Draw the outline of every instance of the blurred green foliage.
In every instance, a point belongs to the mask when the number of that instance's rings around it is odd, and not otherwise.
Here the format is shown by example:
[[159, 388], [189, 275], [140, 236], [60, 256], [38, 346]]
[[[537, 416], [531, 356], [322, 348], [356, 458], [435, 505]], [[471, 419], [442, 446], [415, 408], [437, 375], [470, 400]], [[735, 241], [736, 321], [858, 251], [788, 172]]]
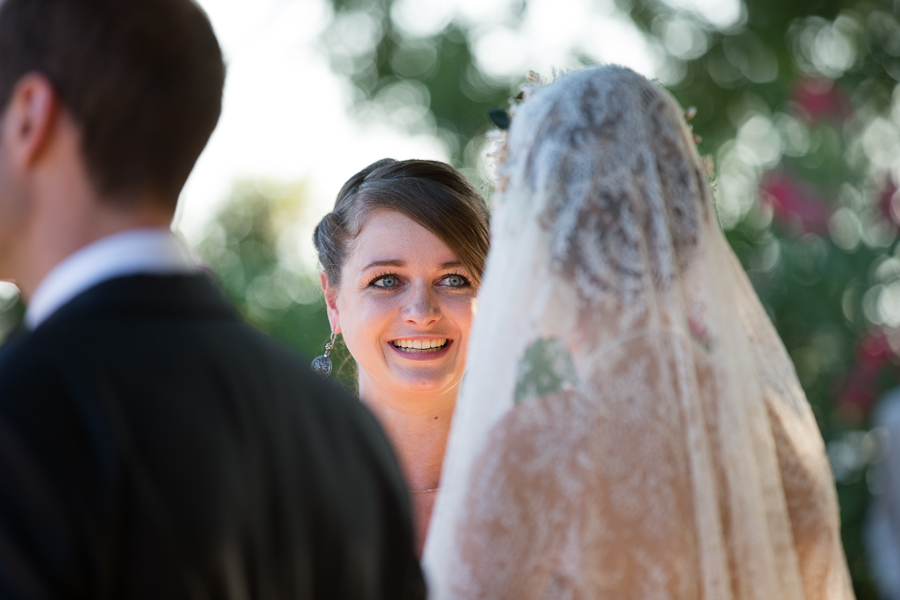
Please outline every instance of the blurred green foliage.
[[[294, 227], [306, 219], [307, 195], [304, 185], [293, 186], [263, 181], [243, 181], [235, 185], [230, 196], [209, 224], [205, 238], [196, 250], [203, 263], [207, 266], [225, 294], [238, 308], [247, 320], [266, 332], [299, 350], [309, 358], [322, 354], [330, 333], [317, 270], [303, 262], [303, 255], [297, 251], [312, 240], [298, 239], [301, 234]], [[349, 388], [355, 388], [355, 366], [343, 344], [338, 343], [331, 356], [335, 371], [333, 376]]]
[[245, 181], [236, 184], [229, 198], [209, 225], [205, 239], [196, 250], [205, 265], [209, 267], [224, 293], [238, 308], [248, 321], [309, 356], [319, 355], [330, 333], [317, 275], [290, 259], [295, 241], [289, 226], [295, 222], [304, 205], [305, 191], [304, 186], [285, 186], [267, 182]]
[[24, 306], [19, 298], [17, 289], [12, 285], [4, 282], [0, 282], [0, 344], [10, 334], [21, 321], [24, 314]]

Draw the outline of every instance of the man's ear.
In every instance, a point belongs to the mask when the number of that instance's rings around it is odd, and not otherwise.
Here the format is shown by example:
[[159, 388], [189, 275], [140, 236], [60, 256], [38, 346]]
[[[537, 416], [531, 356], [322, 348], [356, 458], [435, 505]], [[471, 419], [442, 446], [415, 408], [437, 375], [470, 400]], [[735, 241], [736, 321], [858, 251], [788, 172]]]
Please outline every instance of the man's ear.
[[2, 134], [4, 143], [12, 159], [21, 167], [28, 168], [37, 160], [51, 138], [60, 107], [58, 95], [49, 79], [37, 72], [23, 76], [16, 85], [12, 93], [2, 120]]
[[333, 333], [337, 334], [341, 332], [339, 314], [337, 306], [337, 290], [335, 286], [331, 285], [326, 272], [323, 270], [320, 274], [320, 282], [324, 297], [325, 297], [327, 314], [331, 327]]

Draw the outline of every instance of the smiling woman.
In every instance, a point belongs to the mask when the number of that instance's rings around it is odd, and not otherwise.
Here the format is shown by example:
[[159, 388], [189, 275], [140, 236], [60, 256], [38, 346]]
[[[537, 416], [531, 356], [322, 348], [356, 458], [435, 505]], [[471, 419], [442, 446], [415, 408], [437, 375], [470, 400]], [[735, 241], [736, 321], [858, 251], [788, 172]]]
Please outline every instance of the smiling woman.
[[460, 173], [444, 163], [418, 160], [400, 161], [385, 159], [367, 167], [348, 181], [338, 195], [334, 210], [319, 223], [313, 236], [323, 268], [321, 280], [332, 331], [341, 334], [359, 369], [359, 397], [375, 414], [391, 439], [407, 478], [416, 521], [416, 546], [421, 553], [435, 500], [451, 418], [465, 366], [466, 345], [489, 242], [489, 216], [485, 202]]

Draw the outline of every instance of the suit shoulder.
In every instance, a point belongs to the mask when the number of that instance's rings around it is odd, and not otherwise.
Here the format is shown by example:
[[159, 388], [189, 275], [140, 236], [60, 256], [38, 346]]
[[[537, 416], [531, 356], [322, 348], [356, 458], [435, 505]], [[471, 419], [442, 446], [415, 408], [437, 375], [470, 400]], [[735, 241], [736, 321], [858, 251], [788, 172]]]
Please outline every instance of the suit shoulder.
[[314, 374], [310, 367], [310, 359], [294, 349], [247, 324], [242, 324], [242, 334], [252, 347], [260, 372], [267, 373], [270, 380], [284, 385], [297, 410], [320, 421], [327, 431], [350, 430], [368, 444], [388, 448], [388, 442], [373, 416], [357, 397], [333, 381]]
[[47, 344], [34, 339], [29, 335], [12, 341], [0, 347], [0, 406], [17, 390], [25, 385], [33, 393], [51, 384], [55, 379], [54, 374], [56, 370], [54, 366], [57, 361], [54, 350], [53, 340], [47, 340]]

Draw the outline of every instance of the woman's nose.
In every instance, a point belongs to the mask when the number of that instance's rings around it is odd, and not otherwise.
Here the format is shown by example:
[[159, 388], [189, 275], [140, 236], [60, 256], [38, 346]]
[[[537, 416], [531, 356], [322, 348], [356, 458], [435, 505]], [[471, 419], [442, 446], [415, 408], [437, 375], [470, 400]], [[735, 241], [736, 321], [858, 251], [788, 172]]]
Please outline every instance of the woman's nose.
[[417, 286], [412, 295], [408, 304], [404, 307], [403, 316], [404, 319], [421, 327], [425, 327], [431, 325], [439, 319], [441, 314], [440, 308], [436, 300], [426, 286]]

